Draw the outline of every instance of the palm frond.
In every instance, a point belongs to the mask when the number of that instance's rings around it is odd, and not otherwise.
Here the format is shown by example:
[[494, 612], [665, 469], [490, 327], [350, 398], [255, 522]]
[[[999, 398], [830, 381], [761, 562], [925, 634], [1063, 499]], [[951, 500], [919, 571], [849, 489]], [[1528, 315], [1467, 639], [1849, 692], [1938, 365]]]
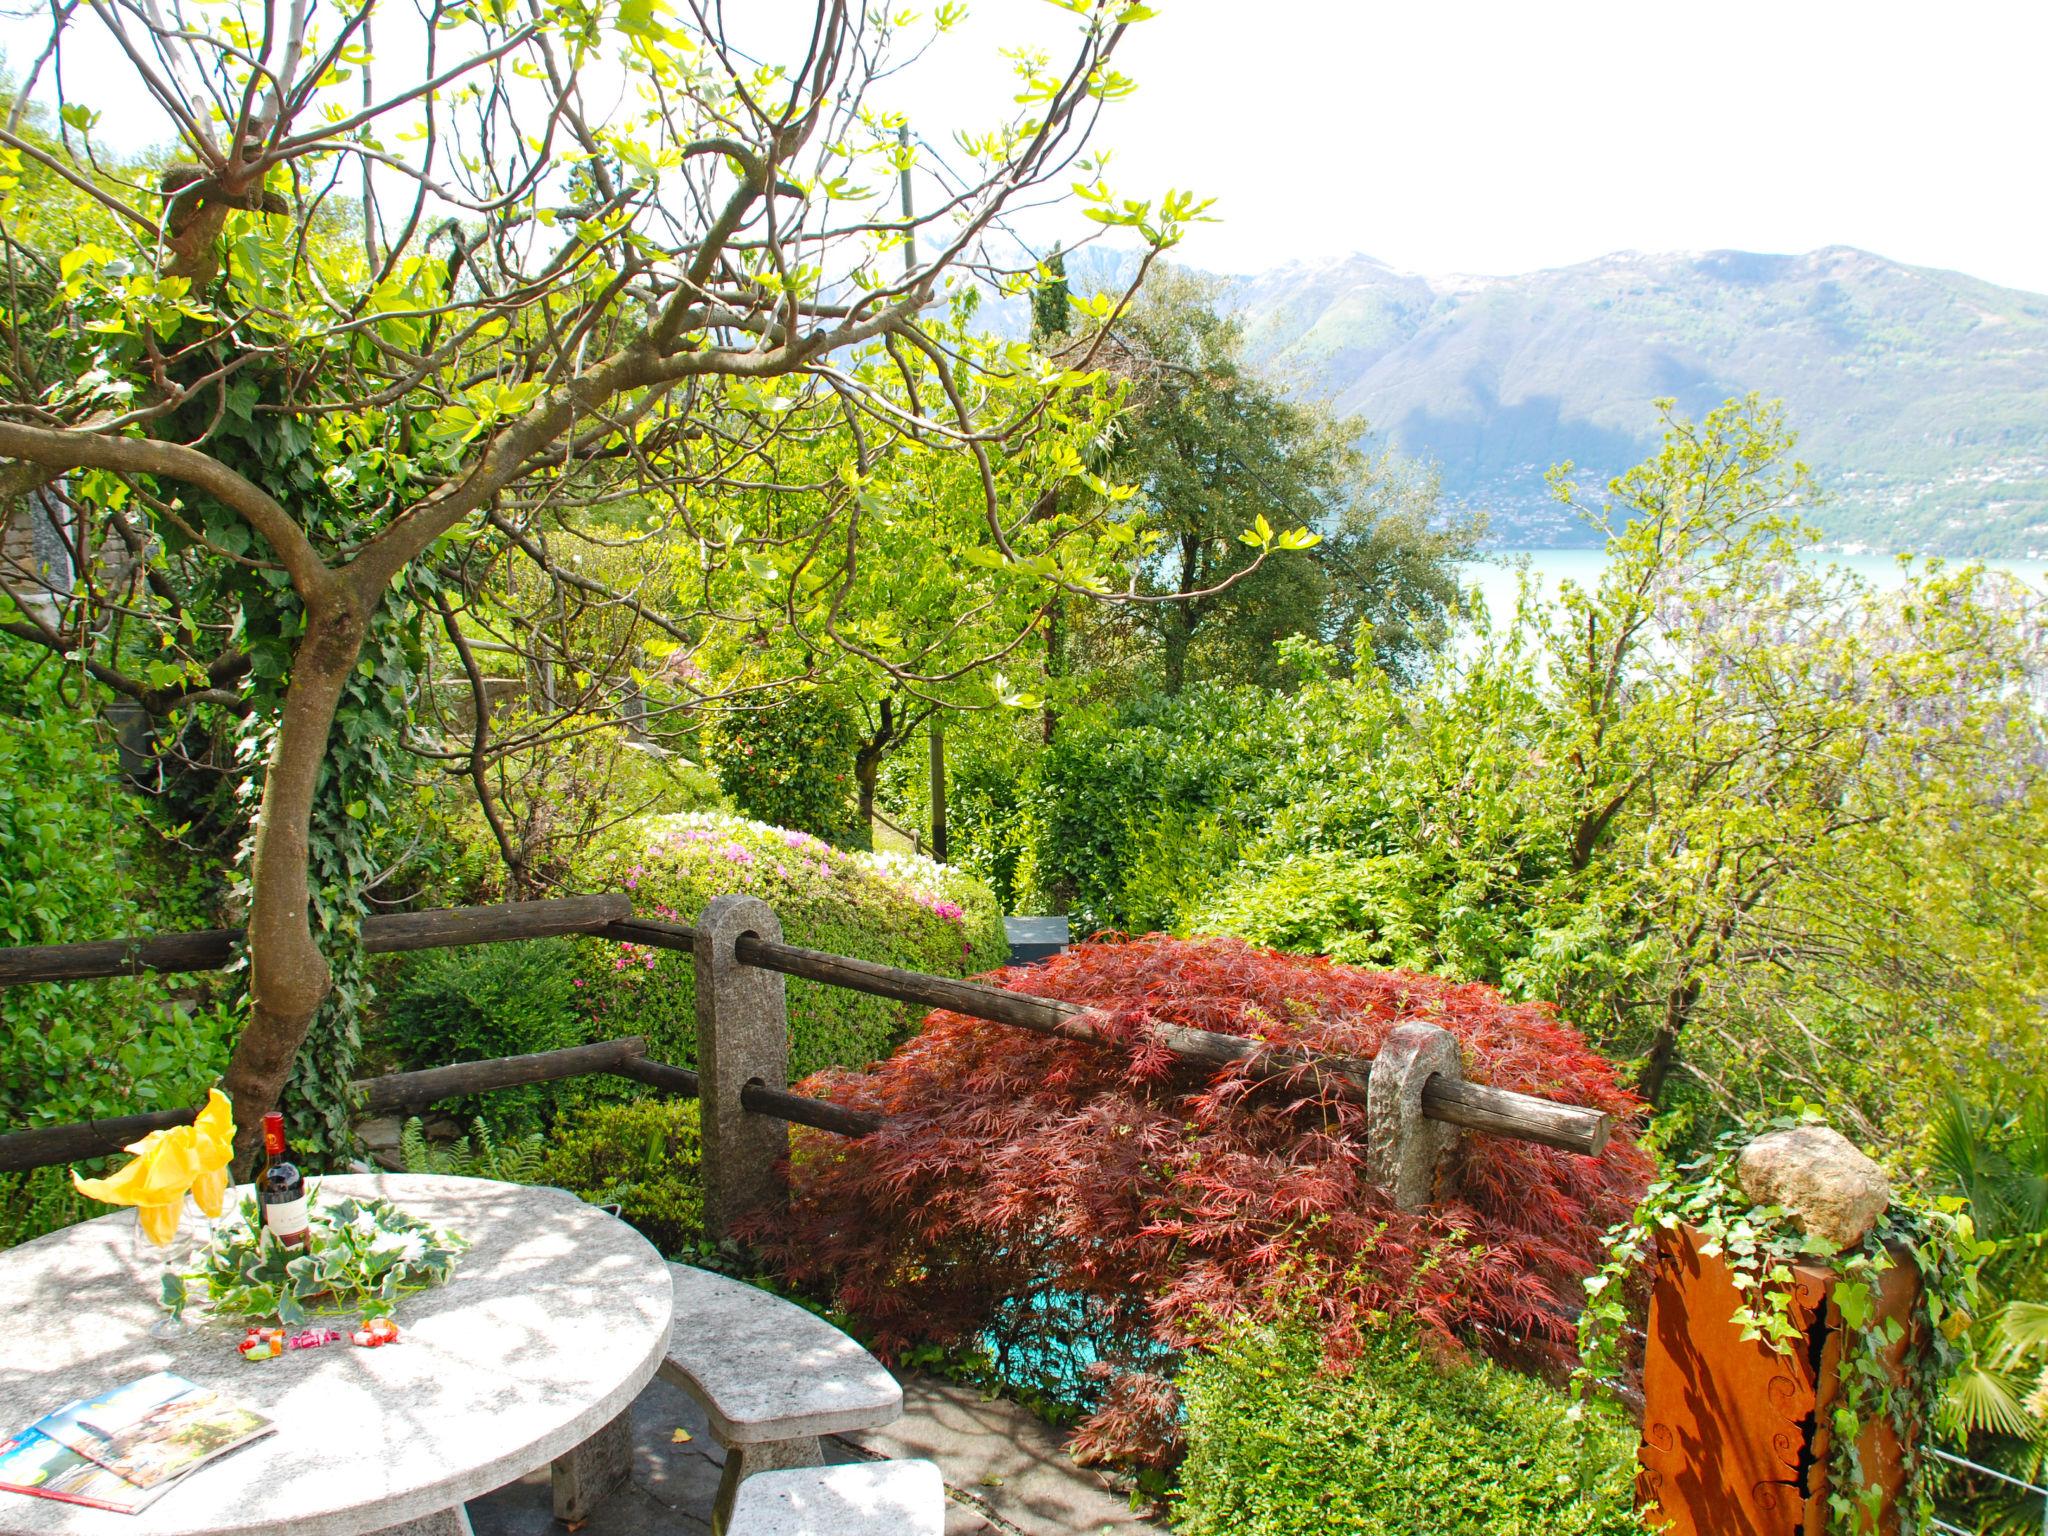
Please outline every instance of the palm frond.
[[2011, 1137], [2005, 1149], [2010, 1169], [2010, 1199], [2018, 1230], [2039, 1233], [2048, 1228], [2048, 1091], [2037, 1090], [2024, 1101], [2013, 1122]]
[[2025, 1357], [2037, 1353], [2042, 1356], [2044, 1364], [2048, 1364], [2048, 1302], [2012, 1301], [2002, 1307], [1996, 1315], [1997, 1364], [2002, 1368], [2011, 1368]]
[[1938, 1178], [1970, 1203], [1981, 1233], [1992, 1236], [2002, 1225], [2003, 1201], [2000, 1197], [2005, 1161], [1993, 1144], [1988, 1115], [1951, 1086], [1934, 1115], [1928, 1146], [1931, 1167]]
[[2007, 1374], [1979, 1361], [1964, 1365], [1951, 1380], [1940, 1413], [1946, 1426], [1964, 1433], [1997, 1433], [2027, 1439], [2039, 1431], [2040, 1426], [2028, 1413], [2020, 1397], [2027, 1387]]

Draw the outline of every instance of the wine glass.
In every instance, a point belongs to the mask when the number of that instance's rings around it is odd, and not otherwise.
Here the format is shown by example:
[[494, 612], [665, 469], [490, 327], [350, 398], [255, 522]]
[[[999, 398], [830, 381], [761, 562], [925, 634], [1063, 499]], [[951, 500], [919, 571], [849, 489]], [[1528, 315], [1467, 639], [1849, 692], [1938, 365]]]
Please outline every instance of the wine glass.
[[147, 1330], [152, 1338], [177, 1338], [191, 1331], [191, 1324], [163, 1298], [165, 1281], [194, 1268], [199, 1255], [211, 1241], [212, 1223], [188, 1191], [177, 1228], [167, 1243], [156, 1242], [144, 1227], [141, 1208], [134, 1208], [131, 1236], [132, 1254], [138, 1269], [152, 1278], [156, 1301], [164, 1312]]

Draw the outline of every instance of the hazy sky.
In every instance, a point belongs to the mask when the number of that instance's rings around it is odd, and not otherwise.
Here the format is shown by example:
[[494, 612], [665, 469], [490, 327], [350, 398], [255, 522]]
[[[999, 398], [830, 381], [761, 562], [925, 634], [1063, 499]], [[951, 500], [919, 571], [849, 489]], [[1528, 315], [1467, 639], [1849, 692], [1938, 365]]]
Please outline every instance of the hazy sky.
[[[2048, 207], [2044, 207], [2043, 69], [2048, 67], [2048, 0], [1948, 0], [1939, 6], [1876, 0], [1629, 0], [1407, 0], [1399, 5], [1307, 0], [1149, 0], [1160, 15], [1134, 28], [1118, 63], [1141, 88], [1110, 111], [1098, 142], [1116, 147], [1112, 180], [1134, 194], [1179, 185], [1216, 197], [1219, 223], [1198, 228], [1176, 256], [1212, 270], [1239, 271], [1360, 251], [1421, 272], [1511, 272], [1586, 259], [1609, 251], [1711, 248], [1799, 251], [1837, 242], [2048, 293]], [[1012, 88], [997, 46], [1034, 37], [1054, 43], [1073, 19], [1044, 0], [973, 0], [969, 23], [889, 90], [924, 130], [988, 123]], [[18, 68], [42, 41], [35, 28], [0, 22], [0, 48]], [[126, 102], [96, 99], [117, 139]], [[73, 91], [92, 100], [90, 65], [72, 72]], [[771, 15], [797, 0], [743, 0]]]
[[[1223, 223], [1197, 231], [1180, 254], [1192, 264], [1230, 271], [1363, 251], [1400, 267], [1426, 271], [1511, 272], [1581, 260], [1610, 251], [1712, 248], [1799, 251], [1837, 242], [2048, 293], [2047, 113], [2048, 0], [1947, 0], [1940, 4], [1829, 0], [1551, 0], [1408, 0], [1396, 5], [1293, 0], [1148, 0], [1161, 14], [1133, 29], [1119, 63], [1141, 87], [1107, 122], [1119, 179], [1137, 188], [1181, 184], [1216, 196]], [[1017, 34], [1054, 9], [1039, 0], [978, 0], [972, 40]], [[994, 83], [961, 73], [933, 96], [950, 103]]]

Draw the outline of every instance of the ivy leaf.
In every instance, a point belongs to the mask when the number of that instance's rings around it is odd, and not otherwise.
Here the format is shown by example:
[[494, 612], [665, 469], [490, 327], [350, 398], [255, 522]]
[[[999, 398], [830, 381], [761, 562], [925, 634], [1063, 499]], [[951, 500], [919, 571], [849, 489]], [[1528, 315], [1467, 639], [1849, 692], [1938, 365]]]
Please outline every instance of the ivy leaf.
[[1855, 1282], [1839, 1282], [1834, 1289], [1834, 1300], [1845, 1327], [1852, 1332], [1859, 1332], [1867, 1326], [1872, 1313], [1872, 1299], [1869, 1287]]

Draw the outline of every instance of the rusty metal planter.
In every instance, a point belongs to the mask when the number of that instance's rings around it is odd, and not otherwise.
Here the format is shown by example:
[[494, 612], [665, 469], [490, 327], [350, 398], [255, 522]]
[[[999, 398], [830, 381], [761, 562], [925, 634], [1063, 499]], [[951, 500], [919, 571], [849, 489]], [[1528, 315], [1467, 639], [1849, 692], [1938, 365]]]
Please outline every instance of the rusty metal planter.
[[[1828, 1460], [1844, 1333], [1829, 1271], [1809, 1266], [1795, 1266], [1790, 1318], [1802, 1336], [1788, 1355], [1759, 1340], [1744, 1341], [1732, 1316], [1742, 1296], [1721, 1257], [1701, 1254], [1697, 1230], [1681, 1228], [1659, 1235], [1643, 1379], [1645, 1410], [1637, 1490], [1639, 1505], [1657, 1504], [1657, 1518], [1675, 1536], [1823, 1536], [1827, 1528]], [[1862, 1464], [1885, 1496], [1877, 1531], [1894, 1533], [1898, 1525], [1895, 1501], [1904, 1480], [1900, 1447], [1889, 1423], [1866, 1423], [1861, 1435]], [[1920, 1278], [1903, 1254], [1880, 1282], [1873, 1327], [1894, 1316], [1908, 1321], [1907, 1336], [1888, 1353], [1896, 1373], [1918, 1337]]]

